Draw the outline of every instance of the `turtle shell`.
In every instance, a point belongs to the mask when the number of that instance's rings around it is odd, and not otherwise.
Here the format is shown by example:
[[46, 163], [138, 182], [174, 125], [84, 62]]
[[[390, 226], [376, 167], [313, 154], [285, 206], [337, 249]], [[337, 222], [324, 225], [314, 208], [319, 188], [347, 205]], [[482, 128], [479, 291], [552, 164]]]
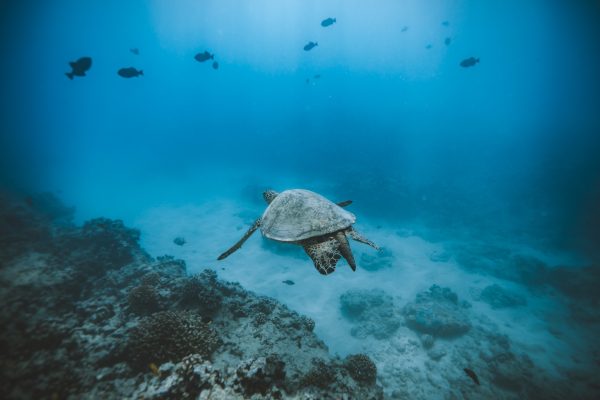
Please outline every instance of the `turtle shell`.
[[354, 224], [356, 219], [355, 215], [345, 210], [319, 194], [306, 190], [299, 189], [285, 190], [276, 196], [264, 212], [261, 221], [261, 230], [264, 236], [271, 239], [286, 242], [294, 242], [331, 233], [347, 228]]

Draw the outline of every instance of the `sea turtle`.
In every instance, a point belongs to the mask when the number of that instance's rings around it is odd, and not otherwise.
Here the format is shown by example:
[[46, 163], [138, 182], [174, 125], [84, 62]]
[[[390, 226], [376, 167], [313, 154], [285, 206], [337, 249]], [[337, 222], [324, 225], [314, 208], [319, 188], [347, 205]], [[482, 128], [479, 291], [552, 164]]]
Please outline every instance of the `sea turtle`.
[[280, 193], [270, 190], [264, 191], [263, 196], [268, 205], [261, 218], [257, 219], [240, 240], [228, 250], [219, 256], [217, 260], [222, 260], [240, 248], [245, 241], [259, 228], [264, 236], [272, 240], [297, 244], [303, 247], [308, 256], [312, 259], [317, 270], [324, 275], [334, 272], [336, 264], [342, 256], [346, 259], [352, 270], [356, 271], [356, 264], [346, 236], [371, 246], [379, 251], [378, 246], [371, 241], [361, 236], [352, 226], [356, 220], [355, 215], [341, 208], [349, 205], [352, 201], [345, 201], [337, 204], [314, 192], [302, 189], [290, 189]]

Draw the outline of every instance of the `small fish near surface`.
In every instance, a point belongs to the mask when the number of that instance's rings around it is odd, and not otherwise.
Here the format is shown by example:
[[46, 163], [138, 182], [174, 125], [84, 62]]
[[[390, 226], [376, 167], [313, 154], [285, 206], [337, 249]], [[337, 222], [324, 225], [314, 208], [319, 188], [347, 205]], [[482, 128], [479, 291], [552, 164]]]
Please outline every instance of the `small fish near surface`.
[[409, 28], [408, 26], [404, 26], [401, 30], [402, 33], [407, 32]]
[[475, 383], [480, 386], [480, 382], [478, 377], [474, 371], [468, 368], [463, 368], [464, 371], [473, 381]]
[[321, 22], [321, 26], [324, 27], [328, 27], [336, 23], [336, 18], [327, 18]]
[[214, 60], [214, 54], [209, 53], [208, 51], [204, 51], [203, 53], [199, 53], [194, 56], [194, 59], [199, 62], [204, 62], [209, 60], [212, 59]]
[[479, 58], [471, 57], [467, 58], [460, 62], [460, 66], [464, 68], [472, 67], [476, 65], [480, 61]]
[[452, 38], [449, 37], [445, 38], [444, 43], [447, 47], [448, 46], [451, 44], [451, 39]]
[[80, 57], [77, 61], [69, 62], [70, 67], [73, 71], [65, 73], [65, 74], [71, 81], [75, 75], [81, 77], [86, 76], [86, 72], [91, 68], [92, 63], [92, 59], [89, 57]]
[[220, 69], [219, 68], [219, 63], [216, 61], [215, 60], [212, 64], [212, 68], [216, 70]]
[[131, 47], [130, 52], [136, 55], [139, 55], [139, 49], [137, 48], [132, 48]]
[[290, 286], [295, 284], [295, 282], [291, 280], [285, 280], [281, 282], [283, 283]]
[[141, 70], [137, 70], [136, 68], [132, 67], [128, 67], [126, 68], [122, 68], [117, 71], [118, 75], [124, 78], [129, 78], [143, 76], [143, 71]]
[[305, 51], [309, 51], [313, 49], [315, 47], [319, 45], [317, 44], [319, 43], [310, 41], [310, 42], [305, 45], [304, 48]]
[[443, 26], [448, 27], [450, 25], [449, 21], [443, 21], [442, 24]]

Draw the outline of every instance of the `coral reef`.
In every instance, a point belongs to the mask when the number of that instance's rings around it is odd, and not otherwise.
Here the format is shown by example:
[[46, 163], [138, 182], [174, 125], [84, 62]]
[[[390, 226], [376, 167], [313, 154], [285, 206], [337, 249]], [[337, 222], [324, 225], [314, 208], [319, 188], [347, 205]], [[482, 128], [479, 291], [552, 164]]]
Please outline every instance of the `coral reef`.
[[185, 311], [162, 311], [141, 320], [139, 324], [130, 331], [129, 348], [133, 365], [145, 367], [151, 363], [160, 364], [169, 361], [177, 361], [189, 354], [199, 354], [207, 360], [221, 342], [215, 331], [209, 326], [202, 322], [199, 316], [191, 312]]
[[[314, 322], [272, 299], [246, 291], [238, 284], [221, 281], [213, 270], [207, 270], [194, 277], [187, 277], [185, 263], [170, 256], [151, 258], [138, 244], [139, 232], [125, 227], [122, 222], [100, 218], [88, 222], [80, 227], [63, 223], [69, 213], [56, 206], [53, 211], [62, 217], [52, 219], [21, 200], [0, 196], [0, 242], [3, 246], [0, 252], [0, 300], [4, 306], [0, 309], [0, 364], [0, 399], [40, 398], [92, 399], [99, 398], [133, 398], [166, 399], [195, 398], [228, 399], [292, 398], [317, 399], [351, 397], [381, 400], [383, 393], [380, 386], [360, 384], [354, 381], [313, 332]], [[315, 366], [316, 358], [336, 371], [330, 385], [314, 385], [305, 380]]]
[[377, 374], [377, 369], [374, 363], [367, 355], [363, 354], [358, 354], [354, 355], [351, 355], [346, 358], [344, 364], [350, 375], [353, 379], [360, 383], [367, 384], [371, 384], [375, 383], [376, 378]]
[[398, 310], [394, 305], [393, 298], [380, 289], [364, 290], [357, 290], [353, 289], [343, 293], [340, 297], [340, 307], [342, 315], [356, 324], [351, 330], [351, 335], [361, 339], [371, 335], [378, 339], [384, 339], [393, 335], [401, 324], [401, 317]]
[[406, 319], [407, 326], [419, 332], [428, 334], [439, 337], [448, 337], [461, 335], [467, 332], [471, 326], [469, 318], [463, 309], [469, 306], [465, 303], [459, 304], [457, 295], [448, 288], [442, 288], [437, 285], [432, 285], [429, 290], [417, 294], [415, 302], [409, 303], [405, 306], [403, 312]]
[[159, 295], [154, 287], [143, 283], [142, 285], [135, 287], [129, 292], [128, 297], [129, 309], [134, 313], [142, 315], [152, 313], [158, 310], [160, 306], [159, 303]]
[[479, 295], [474, 296], [475, 300], [480, 300], [489, 304], [493, 309], [518, 307], [526, 305], [527, 303], [524, 297], [519, 295], [504, 288], [497, 284], [493, 284], [484, 288]]

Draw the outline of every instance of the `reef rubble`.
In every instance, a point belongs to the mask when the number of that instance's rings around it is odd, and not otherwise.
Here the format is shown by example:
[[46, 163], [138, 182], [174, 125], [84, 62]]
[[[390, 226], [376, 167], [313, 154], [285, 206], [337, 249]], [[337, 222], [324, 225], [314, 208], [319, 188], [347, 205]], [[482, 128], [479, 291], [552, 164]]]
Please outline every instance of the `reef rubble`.
[[121, 221], [98, 218], [77, 226], [71, 222], [72, 212], [50, 196], [43, 197], [44, 202], [0, 194], [0, 300], [4, 306], [0, 309], [0, 399], [50, 398], [63, 399], [132, 398], [163, 399], [198, 398], [225, 399], [332, 399], [342, 398], [383, 399], [383, 390], [376, 382], [376, 366], [367, 355], [361, 354], [341, 359], [330, 354], [327, 347], [313, 332], [314, 322], [273, 299], [249, 292], [236, 283], [222, 281], [213, 270], [207, 269], [195, 276], [188, 276], [185, 263], [170, 256], [153, 258], [139, 246], [140, 231], [126, 227]]

